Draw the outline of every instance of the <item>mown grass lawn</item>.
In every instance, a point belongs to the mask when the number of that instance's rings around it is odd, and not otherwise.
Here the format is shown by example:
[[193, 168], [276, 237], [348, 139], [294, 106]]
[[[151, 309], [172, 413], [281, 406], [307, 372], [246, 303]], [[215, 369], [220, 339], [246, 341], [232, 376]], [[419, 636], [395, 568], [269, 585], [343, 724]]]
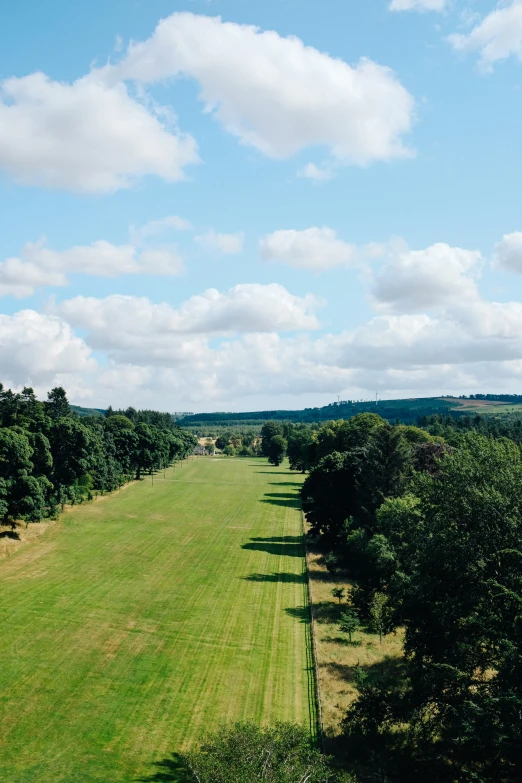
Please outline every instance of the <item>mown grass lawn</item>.
[[7, 783], [108, 783], [171, 779], [157, 763], [200, 739], [204, 733], [231, 719], [248, 719], [261, 723], [282, 719], [314, 724], [303, 554], [298, 496], [301, 477], [283, 467], [271, 468], [264, 460], [198, 458], [158, 476], [129, 486], [119, 492], [66, 512], [53, 528], [0, 563], [0, 781]]

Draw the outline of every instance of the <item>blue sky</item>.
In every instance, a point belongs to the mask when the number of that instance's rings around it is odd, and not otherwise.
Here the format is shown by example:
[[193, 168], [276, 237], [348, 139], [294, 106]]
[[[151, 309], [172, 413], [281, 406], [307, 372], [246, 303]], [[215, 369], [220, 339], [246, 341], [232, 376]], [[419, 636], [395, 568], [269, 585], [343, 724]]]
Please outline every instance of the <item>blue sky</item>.
[[2, 381], [17, 388], [30, 383], [40, 393], [60, 382], [76, 403], [95, 406], [144, 405], [173, 410], [245, 410], [316, 405], [336, 399], [470, 393], [520, 391], [522, 370], [522, 250], [520, 129], [522, 116], [522, 2], [439, 0], [328, 0], [202, 1], [128, 0], [26, 2], [0, 10], [0, 191], [2, 222], [0, 257], [0, 340]]

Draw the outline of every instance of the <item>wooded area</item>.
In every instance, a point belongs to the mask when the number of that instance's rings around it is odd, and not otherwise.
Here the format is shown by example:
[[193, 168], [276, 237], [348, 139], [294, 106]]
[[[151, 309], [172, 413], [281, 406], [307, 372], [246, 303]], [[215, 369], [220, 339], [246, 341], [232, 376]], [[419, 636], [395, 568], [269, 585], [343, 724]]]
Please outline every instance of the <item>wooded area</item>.
[[518, 420], [500, 433], [480, 416], [461, 421], [437, 416], [425, 419], [423, 428], [390, 424], [375, 414], [365, 414], [313, 428], [269, 422], [263, 429], [263, 449], [275, 465], [287, 451], [292, 468], [309, 472], [302, 489], [302, 504], [311, 528], [310, 539], [320, 546], [328, 569], [348, 575], [354, 585], [339, 627], [349, 642], [361, 623], [382, 636], [404, 628], [404, 662], [385, 683], [360, 667], [354, 673], [359, 695], [347, 711], [334, 744], [337, 755], [361, 780], [514, 782], [522, 775], [522, 532], [521, 507], [522, 463]]
[[0, 522], [14, 525], [17, 520], [32, 522], [54, 516], [67, 503], [77, 503], [92, 498], [94, 493], [114, 490], [131, 479], [139, 479], [143, 473], [166, 467], [190, 454], [197, 442], [194, 436], [174, 425], [171, 415], [148, 411], [137, 411], [131, 408], [124, 412], [108, 410], [105, 417], [97, 416], [80, 418], [71, 412], [65, 390], [59, 386], [49, 392], [47, 402], [38, 401], [32, 389], [25, 388], [18, 394], [0, 385]]

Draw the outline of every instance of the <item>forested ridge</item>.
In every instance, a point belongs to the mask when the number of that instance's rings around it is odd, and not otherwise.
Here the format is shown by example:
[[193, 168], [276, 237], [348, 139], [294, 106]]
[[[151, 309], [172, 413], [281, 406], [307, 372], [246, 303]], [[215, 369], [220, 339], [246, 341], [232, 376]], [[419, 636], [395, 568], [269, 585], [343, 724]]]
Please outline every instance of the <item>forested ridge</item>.
[[519, 422], [496, 424], [485, 417], [469, 416], [459, 421], [443, 415], [424, 418], [421, 427], [390, 424], [375, 414], [363, 413], [347, 421], [334, 421], [318, 426], [270, 422], [263, 427], [263, 453], [277, 466], [286, 452], [294, 469], [308, 472], [302, 488], [302, 506], [310, 527], [309, 538], [320, 545], [328, 569], [346, 574], [353, 584], [339, 627], [352, 645], [352, 635], [362, 624], [381, 636], [404, 629], [404, 655], [399, 671], [386, 681], [359, 667], [353, 673], [359, 694], [344, 716], [337, 738], [329, 740], [339, 759], [362, 781], [412, 781], [514, 783], [522, 779], [522, 464]]
[[14, 524], [17, 520], [36, 522], [47, 517], [53, 517], [64, 504], [81, 502], [92, 497], [94, 493], [114, 490], [126, 482], [185, 457], [192, 452], [197, 441], [192, 435], [176, 426], [170, 415], [151, 411], [137, 411], [132, 408], [122, 411], [107, 410], [105, 416], [79, 417], [72, 412], [64, 389], [59, 387], [50, 390], [44, 403], [39, 401], [30, 387], [18, 394], [0, 385], [0, 522]]

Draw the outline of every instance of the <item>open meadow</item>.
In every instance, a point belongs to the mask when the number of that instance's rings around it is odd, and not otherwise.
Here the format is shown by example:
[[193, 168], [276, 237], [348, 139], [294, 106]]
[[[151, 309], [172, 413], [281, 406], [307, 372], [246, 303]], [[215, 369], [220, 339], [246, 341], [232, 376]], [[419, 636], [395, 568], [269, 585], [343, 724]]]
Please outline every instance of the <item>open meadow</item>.
[[308, 614], [298, 493], [302, 478], [284, 467], [271, 468], [264, 459], [199, 458], [145, 480], [68, 511], [38, 539], [25, 544], [0, 564], [0, 780], [5, 783], [112, 783], [177, 779], [172, 754], [195, 743], [208, 731], [237, 718], [263, 723], [289, 719], [315, 728]]

